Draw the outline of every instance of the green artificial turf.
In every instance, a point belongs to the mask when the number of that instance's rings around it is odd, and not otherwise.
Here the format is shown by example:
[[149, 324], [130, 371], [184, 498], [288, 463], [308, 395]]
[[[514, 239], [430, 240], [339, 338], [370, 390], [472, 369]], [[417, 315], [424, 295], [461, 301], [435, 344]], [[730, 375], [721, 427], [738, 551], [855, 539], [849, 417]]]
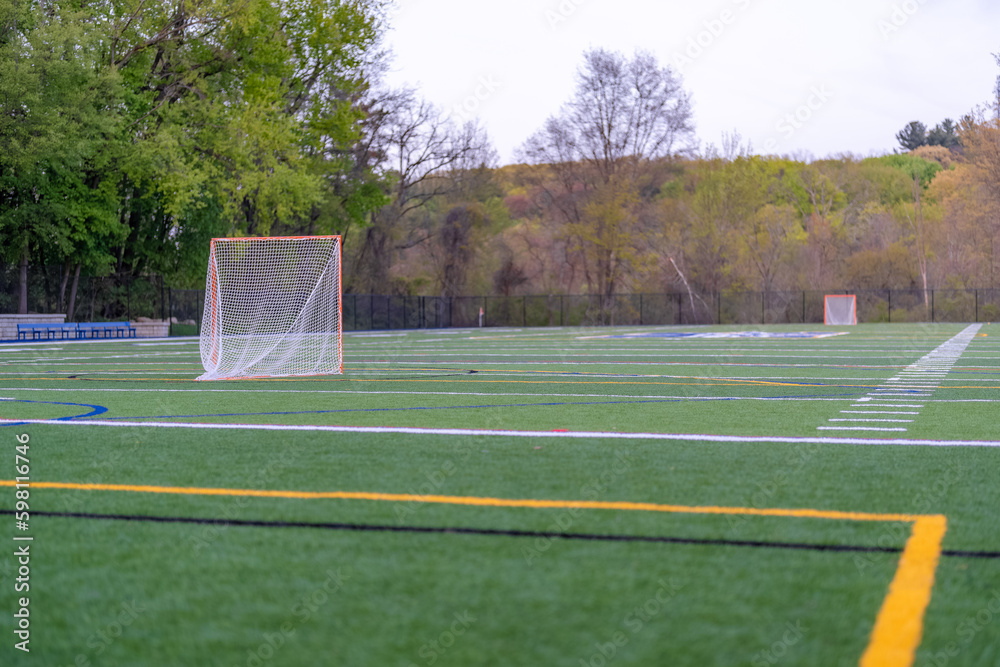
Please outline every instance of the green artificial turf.
[[[474, 434], [174, 429], [161, 427], [33, 424], [0, 428], [4, 480], [14, 478], [16, 434], [29, 434], [31, 481], [326, 492], [338, 491], [528, 499], [619, 501], [743, 508], [804, 508], [872, 513], [945, 514], [949, 527], [915, 665], [996, 665], [1000, 643], [999, 448], [766, 441], [766, 437], [845, 436], [816, 430], [890, 378], [964, 329], [965, 325], [868, 325], [840, 328], [847, 335], [817, 339], [594, 338], [606, 334], [722, 330], [826, 331], [813, 325], [780, 327], [553, 329], [392, 332], [346, 336], [344, 376], [194, 383], [201, 369], [196, 341], [65, 343], [0, 347], [0, 416], [7, 419], [77, 418], [135, 422], [200, 422], [596, 432], [583, 438]], [[858, 664], [909, 532], [909, 524], [820, 519], [625, 511], [485, 507], [393, 501], [158, 494], [120, 491], [37, 488], [31, 491], [31, 511], [85, 516], [31, 516], [31, 654], [14, 649], [17, 561], [0, 557], [1, 665], [568, 665]], [[932, 396], [912, 401], [922, 406], [903, 432], [858, 432], [851, 437], [998, 441], [1000, 325], [985, 325]], [[600, 437], [605, 432], [689, 434], [690, 439], [658, 440]], [[712, 442], [697, 435], [763, 436], [762, 442]], [[687, 542], [609, 541], [584, 536], [655, 537]], [[14, 488], [0, 486], [0, 509], [14, 509]], [[132, 521], [123, 518], [207, 519], [216, 523]], [[819, 550], [824, 546], [888, 549], [876, 552]], [[7, 514], [8, 544], [18, 532]]]

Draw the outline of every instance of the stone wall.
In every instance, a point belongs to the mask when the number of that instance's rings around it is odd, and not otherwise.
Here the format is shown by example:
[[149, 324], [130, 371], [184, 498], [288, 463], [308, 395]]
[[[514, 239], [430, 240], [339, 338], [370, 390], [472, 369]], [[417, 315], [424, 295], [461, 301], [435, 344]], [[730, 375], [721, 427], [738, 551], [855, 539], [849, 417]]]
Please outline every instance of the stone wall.
[[169, 323], [164, 320], [154, 320], [143, 318], [137, 318], [137, 321], [131, 322], [132, 326], [136, 328], [136, 335], [138, 338], [159, 337], [165, 337], [169, 336]]
[[34, 314], [21, 315], [19, 314], [0, 314], [0, 340], [17, 340], [17, 325], [29, 323], [44, 323], [61, 324], [65, 322], [65, 314], [48, 314], [44, 315]]

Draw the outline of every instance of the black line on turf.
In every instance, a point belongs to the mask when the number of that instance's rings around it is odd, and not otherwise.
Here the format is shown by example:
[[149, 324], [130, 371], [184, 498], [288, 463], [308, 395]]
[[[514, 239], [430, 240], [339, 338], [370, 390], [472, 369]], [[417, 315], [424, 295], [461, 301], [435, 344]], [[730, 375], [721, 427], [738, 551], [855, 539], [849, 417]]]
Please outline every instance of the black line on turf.
[[1000, 551], [994, 552], [982, 552], [958, 550], [943, 550], [941, 555], [952, 557], [964, 557], [990, 559], [1000, 559]]
[[[902, 553], [902, 547], [869, 547], [854, 545], [838, 545], [807, 543], [795, 543], [743, 540], [707, 539], [660, 536], [578, 533], [489, 529], [461, 527], [397, 526], [369, 524], [327, 523], [251, 520], [236, 520], [209, 518], [62, 512], [35, 511], [32, 515], [62, 518], [75, 518], [168, 523], [178, 523], [283, 528], [305, 528], [367, 532], [385, 532], [480, 535], [490, 536], [547, 538], [623, 542], [644, 542], [765, 548], [844, 552], [865, 552]], [[1000, 552], [985, 552], [958, 550], [942, 550], [941, 556], [992, 559], [1000, 559]], [[14, 510], [0, 510], [0, 514], [13, 515]]]
[[[161, 523], [177, 523], [282, 528], [306, 528], [350, 531], [476, 535], [527, 538], [546, 538], [622, 542], [644, 542], [787, 549], [844, 552], [872, 552], [899, 553], [903, 550], [898, 547], [869, 547], [850, 545], [838, 545], [740, 540], [707, 539], [635, 535], [578, 533], [490, 529], [461, 527], [401, 526], [341, 523], [322, 523], [252, 520], [236, 520], [209, 518], [111, 514], [33, 511], [34, 516], [152, 522]], [[13, 514], [13, 510], [0, 510], [0, 514]]]
[[[67, 518], [79, 518], [170, 523], [182, 523], [255, 527], [296, 528], [306, 528], [368, 532], [402, 532], [440, 534], [460, 534], [492, 536], [550, 538], [603, 541], [672, 543], [679, 544], [729, 546], [844, 552], [867, 552], [902, 553], [902, 547], [869, 547], [854, 545], [834, 545], [807, 543], [794, 543], [742, 540], [704, 539], [661, 536], [626, 535], [507, 530], [458, 527], [396, 526], [368, 524], [326, 523], [250, 520], [236, 520], [190, 517], [165, 517], [159, 516], [56, 512], [32, 512], [36, 515]], [[989, 551], [943, 550], [941, 556], [992, 559], [1000, 559], [1000, 551], [994, 552]], [[13, 510], [0, 510], [0, 514], [14, 514]]]

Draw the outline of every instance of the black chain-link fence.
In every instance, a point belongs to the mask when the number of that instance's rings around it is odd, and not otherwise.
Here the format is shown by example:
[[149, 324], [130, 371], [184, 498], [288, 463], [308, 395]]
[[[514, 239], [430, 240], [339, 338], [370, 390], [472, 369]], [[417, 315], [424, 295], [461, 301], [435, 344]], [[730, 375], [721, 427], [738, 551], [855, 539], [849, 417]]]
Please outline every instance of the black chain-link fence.
[[[609, 297], [582, 295], [444, 297], [398, 296], [349, 294], [344, 296], [344, 330], [398, 329], [490, 326], [521, 327], [612, 325], [660, 325], [820, 323], [824, 322], [824, 298], [830, 291], [773, 291], [769, 292], [724, 292], [704, 295], [685, 293], [616, 295]], [[898, 290], [842, 291], [833, 294], [856, 294], [858, 322], [983, 322], [1000, 320], [1000, 289], [969, 289], [965, 290]]]
[[[345, 294], [342, 313], [344, 330], [410, 329], [464, 327], [540, 327], [551, 326], [823, 323], [824, 291], [732, 292], [708, 293], [671, 293], [600, 296], [592, 295], [490, 296], [448, 297]], [[170, 288], [160, 275], [140, 276], [113, 274], [99, 277], [79, 276], [72, 314], [67, 313], [67, 321], [97, 322], [104, 321], [171, 320], [170, 335], [199, 335], [204, 303], [204, 290]], [[856, 294], [858, 322], [977, 322], [1000, 321], [1000, 289], [930, 290], [899, 290], [841, 291], [836, 294]], [[61, 313], [69, 310], [73, 279], [62, 267], [28, 267], [27, 295], [28, 313]], [[0, 264], [0, 313], [17, 313], [19, 304], [19, 266]]]
[[[161, 275], [153, 275], [136, 277], [129, 274], [112, 274], [100, 277], [80, 276], [75, 281], [78, 288], [73, 296], [74, 275], [60, 267], [41, 267], [29, 266], [27, 285], [27, 313], [67, 313], [66, 321], [134, 321], [139, 318], [162, 320], [167, 318], [167, 288]], [[20, 268], [14, 265], [0, 265], [0, 313], [17, 313], [20, 301]], [[72, 300], [72, 313], [68, 312]]]
[[179, 336], [200, 335], [204, 301], [204, 291], [193, 289], [167, 289], [168, 311], [171, 315], [170, 335]]

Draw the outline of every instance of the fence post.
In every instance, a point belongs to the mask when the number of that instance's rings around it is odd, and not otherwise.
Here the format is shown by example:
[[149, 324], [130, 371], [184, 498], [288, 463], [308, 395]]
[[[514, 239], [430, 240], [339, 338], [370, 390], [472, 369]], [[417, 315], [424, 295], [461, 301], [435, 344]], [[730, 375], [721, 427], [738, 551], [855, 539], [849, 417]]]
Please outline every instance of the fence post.
[[934, 289], [930, 290], [931, 314], [931, 322], [934, 323], [935, 321], [935, 314], [934, 293]]
[[644, 324], [643, 319], [643, 295], [641, 292], [639, 295], [639, 307], [640, 315], [639, 324], [640, 326]]
[[892, 289], [887, 290], [888, 295], [888, 299], [887, 314], [888, 323], [891, 323], [891, 299]]
[[979, 322], [978, 317], [978, 289], [974, 289], [975, 295], [975, 322], [977, 323]]
[[172, 320], [173, 316], [172, 303], [172, 290], [168, 287], [166, 290], [167, 293], [168, 311], [167, 321], [168, 325], [168, 338], [171, 334], [172, 330]]

